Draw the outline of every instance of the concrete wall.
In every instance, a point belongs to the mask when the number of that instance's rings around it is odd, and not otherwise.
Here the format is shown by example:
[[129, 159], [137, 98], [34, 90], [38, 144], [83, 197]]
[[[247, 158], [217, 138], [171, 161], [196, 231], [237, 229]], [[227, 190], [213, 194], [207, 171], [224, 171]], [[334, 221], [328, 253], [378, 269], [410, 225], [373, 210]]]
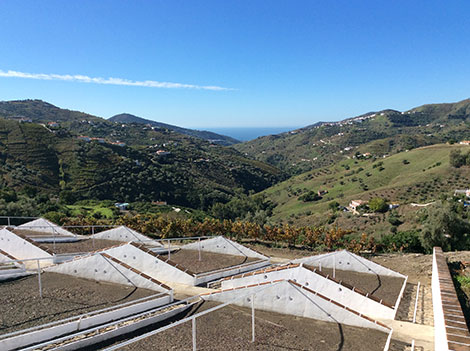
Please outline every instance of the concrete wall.
[[[39, 247], [25, 239], [13, 233], [6, 229], [0, 229], [0, 249], [1, 249], [8, 254], [18, 259], [48, 258], [51, 259], [40, 260], [40, 266], [45, 267], [49, 266], [53, 264], [53, 256], [49, 252], [45, 251]], [[37, 268], [37, 261], [27, 261], [24, 263], [27, 268]]]
[[195, 285], [199, 285], [229, 276], [259, 269], [270, 265], [270, 260], [263, 260], [261, 261], [257, 261], [246, 263], [245, 264], [227, 268], [215, 271], [202, 273], [196, 275]]
[[111, 240], [125, 242], [130, 242], [130, 241], [156, 246], [163, 247], [160, 243], [140, 233], [129, 228], [124, 226], [113, 228], [108, 230], [91, 235], [92, 238], [98, 239]]
[[131, 244], [127, 244], [111, 248], [103, 251], [123, 262], [147, 274], [153, 278], [163, 282], [173, 282], [191, 285], [195, 285], [195, 277], [179, 269], [155, 256], [150, 254]]
[[221, 236], [218, 236], [213, 238], [201, 240], [200, 242], [195, 242], [188, 244], [182, 246], [182, 249], [194, 250], [198, 250], [199, 248], [203, 251], [211, 252], [230, 255], [263, 259], [268, 259], [268, 257], [261, 254], [244, 246], [230, 240]]
[[374, 274], [378, 275], [405, 278], [404, 275], [382, 266], [346, 250], [342, 250], [334, 252], [302, 258], [291, 261], [293, 263], [300, 263], [317, 266], [321, 263], [321, 266], [327, 268], [334, 268], [341, 270], [349, 270], [362, 273]]
[[321, 294], [358, 312], [374, 318], [394, 319], [395, 311], [394, 309], [378, 302], [339, 284], [338, 283], [301, 266], [295, 266], [291, 268], [276, 270], [268, 269], [259, 274], [248, 275], [244, 277], [235, 279], [223, 280], [220, 288], [225, 289], [262, 283], [262, 282], [278, 280], [292, 280], [304, 286], [312, 288]]
[[284, 280], [274, 284], [270, 283], [265, 288], [258, 285], [238, 289], [200, 295], [205, 299], [222, 302], [229, 302], [236, 298], [240, 298], [232, 304], [247, 307], [251, 307], [251, 294], [255, 294], [254, 301], [254, 305], [255, 309], [270, 311], [285, 314], [331, 322], [367, 328], [376, 329], [388, 333], [389, 329], [385, 326], [377, 322], [377, 323], [354, 312], [337, 303], [332, 302], [311, 290], [298, 285], [289, 281]]
[[74, 319], [55, 322], [50, 327], [36, 330], [27, 333], [23, 333], [0, 340], [0, 350], [12, 350], [22, 348], [30, 345], [39, 343], [56, 338], [60, 336], [87, 329], [99, 325], [113, 321], [151, 309], [170, 303], [171, 299], [170, 295], [160, 295], [160, 296], [147, 299], [144, 301], [127, 304], [123, 307], [115, 306], [99, 313], [92, 312], [78, 316]]
[[109, 282], [153, 290], [160, 292], [169, 292], [169, 288], [162, 285], [152, 279], [142, 276], [142, 272], [133, 270], [129, 266], [121, 264], [113, 260], [101, 253], [96, 253], [89, 256], [82, 257], [53, 266], [46, 268], [46, 271], [59, 273], [98, 281]]
[[38, 218], [38, 219], [28, 222], [18, 226], [17, 228], [22, 229], [29, 230], [37, 232], [48, 233], [56, 235], [72, 236], [83, 237], [83, 236], [75, 234], [43, 218]]

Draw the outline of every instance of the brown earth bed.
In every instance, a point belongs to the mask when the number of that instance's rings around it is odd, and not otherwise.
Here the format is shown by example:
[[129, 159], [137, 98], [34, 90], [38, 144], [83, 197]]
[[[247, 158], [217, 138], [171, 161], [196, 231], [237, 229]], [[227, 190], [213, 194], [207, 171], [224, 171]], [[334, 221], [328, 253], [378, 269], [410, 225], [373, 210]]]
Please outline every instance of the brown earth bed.
[[40, 243], [40, 246], [43, 246], [49, 249], [56, 254], [73, 253], [90, 252], [98, 250], [105, 249], [110, 247], [124, 244], [123, 242], [117, 241], [98, 239], [86, 239], [81, 241], [66, 243], [56, 243], [54, 248], [54, 243]]
[[[364, 350], [373, 351], [383, 350], [388, 335], [380, 331], [325, 322], [264, 311], [255, 310], [256, 321], [255, 326], [256, 340], [251, 344], [251, 310], [231, 305], [200, 317], [196, 319], [197, 345], [197, 350], [305, 350], [326, 351], [337, 350], [360, 351]], [[191, 321], [183, 324], [137, 342], [121, 349], [122, 350], [192, 350], [192, 336]], [[392, 340], [391, 351], [405, 350], [406, 344]], [[217, 305], [219, 303], [206, 301], [194, 313], [203, 311]]]
[[134, 300], [155, 294], [154, 291], [109, 283], [98, 282], [56, 273], [49, 272], [41, 274], [43, 293], [43, 299], [39, 297], [38, 280], [37, 274], [16, 280], [0, 283], [1, 308], [0, 319], [0, 335], [66, 318]]
[[[186, 268], [195, 273], [202, 273], [225, 268], [234, 266], [250, 262], [259, 261], [259, 258], [252, 258], [208, 252], [201, 251], [201, 261], [199, 261], [199, 252], [196, 250], [185, 250], [184, 249], [170, 253], [170, 260]], [[163, 259], [168, 259], [168, 253], [160, 254]]]
[[[351, 271], [339, 270], [335, 270], [335, 279], [344, 282], [357, 288], [394, 306], [396, 301], [397, 300], [403, 285], [405, 279], [395, 277], [381, 276], [373, 274], [360, 273]], [[333, 271], [334, 270], [322, 267], [322, 273], [327, 274], [333, 277]], [[319, 267], [312, 267], [315, 268]]]

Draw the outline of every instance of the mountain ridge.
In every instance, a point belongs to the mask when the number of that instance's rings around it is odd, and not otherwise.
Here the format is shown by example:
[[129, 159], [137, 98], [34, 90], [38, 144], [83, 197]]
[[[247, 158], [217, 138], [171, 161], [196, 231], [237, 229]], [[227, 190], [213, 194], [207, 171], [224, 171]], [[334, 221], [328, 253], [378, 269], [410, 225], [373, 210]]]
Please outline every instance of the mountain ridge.
[[185, 128], [173, 125], [155, 121], [147, 119], [128, 113], [122, 113], [108, 118], [108, 121], [125, 124], [130, 123], [146, 124], [150, 125], [154, 127], [170, 129], [183, 134], [199, 138], [208, 140], [212, 142], [227, 146], [235, 144], [241, 142], [230, 137], [212, 132]]

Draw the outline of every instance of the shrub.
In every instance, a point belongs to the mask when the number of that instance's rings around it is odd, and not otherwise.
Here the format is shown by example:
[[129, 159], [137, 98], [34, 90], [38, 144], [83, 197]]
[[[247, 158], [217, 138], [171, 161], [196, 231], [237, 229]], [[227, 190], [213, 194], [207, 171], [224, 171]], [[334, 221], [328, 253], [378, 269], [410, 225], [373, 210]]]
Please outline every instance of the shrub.
[[380, 243], [384, 251], [390, 251], [413, 252], [424, 252], [425, 250], [421, 243], [419, 233], [416, 231], [405, 231], [401, 232], [397, 232], [383, 237]]

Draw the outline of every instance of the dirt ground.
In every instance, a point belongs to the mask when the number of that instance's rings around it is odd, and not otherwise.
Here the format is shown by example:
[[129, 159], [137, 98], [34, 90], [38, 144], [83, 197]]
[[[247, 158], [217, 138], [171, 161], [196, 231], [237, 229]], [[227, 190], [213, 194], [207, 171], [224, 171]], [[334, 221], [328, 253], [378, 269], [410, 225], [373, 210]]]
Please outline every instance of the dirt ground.
[[87, 239], [79, 241], [68, 243], [56, 243], [54, 248], [54, 243], [43, 243], [39, 244], [48, 248], [53, 252], [57, 254], [72, 253], [91, 252], [97, 250], [105, 249], [114, 246], [123, 244], [123, 242], [109, 240], [97, 239]]
[[38, 276], [34, 275], [16, 280], [0, 283], [0, 299], [1, 303], [0, 324], [0, 335], [15, 331], [54, 321], [115, 305], [155, 294], [154, 290], [138, 289], [121, 285], [93, 281], [60, 274], [48, 272], [41, 274], [43, 293], [43, 299], [39, 297]]
[[[335, 279], [347, 283], [384, 301], [393, 306], [398, 298], [405, 279], [392, 277], [374, 275], [341, 270], [335, 270]], [[333, 269], [322, 268], [322, 272], [333, 277]]]
[[[201, 261], [199, 261], [199, 252], [196, 250], [180, 250], [170, 254], [170, 260], [186, 268], [195, 273], [201, 273], [229, 267], [259, 260], [260, 259], [221, 254], [201, 251]], [[165, 259], [169, 256], [165, 253], [159, 255]]]
[[[255, 311], [255, 342], [251, 343], [251, 309], [234, 306], [228, 306], [200, 317], [196, 319], [197, 350], [290, 350], [341, 351], [383, 350], [387, 338], [387, 334], [374, 330], [318, 321], [311, 319], [290, 316], [271, 312]], [[121, 350], [192, 350], [192, 336], [191, 321], [183, 324], [125, 347]], [[217, 305], [217, 303], [207, 301], [191, 313], [197, 313]], [[406, 344], [393, 340], [390, 350], [397, 351], [406, 349]]]

